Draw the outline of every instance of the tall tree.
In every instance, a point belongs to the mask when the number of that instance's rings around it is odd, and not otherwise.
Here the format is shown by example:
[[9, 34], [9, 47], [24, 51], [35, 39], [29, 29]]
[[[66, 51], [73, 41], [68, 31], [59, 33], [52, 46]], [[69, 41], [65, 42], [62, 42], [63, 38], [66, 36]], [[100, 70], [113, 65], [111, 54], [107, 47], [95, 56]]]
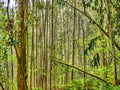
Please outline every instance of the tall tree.
[[[85, 30], [83, 25], [84, 25], [83, 19], [82, 21], [82, 25], [83, 23], [82, 28], [83, 34], [82, 32], [83, 36], [83, 55], [84, 67], [84, 71], [87, 71], [86, 70], [86, 62], [85, 49]], [[84, 89], [86, 89], [86, 73], [84, 72]], [[86, 9], [85, 2], [86, 1], [82, 0], [84, 10], [84, 14], [86, 14]]]
[[19, 44], [15, 46], [17, 57], [17, 82], [18, 90], [28, 90], [27, 81], [27, 77], [28, 77], [27, 73], [27, 69], [26, 54], [26, 36], [27, 26], [27, 22], [25, 22], [29, 19], [27, 19], [28, 15], [27, 17], [28, 13], [28, 0], [19, 0], [18, 3], [18, 11], [17, 16], [19, 21], [18, 28], [18, 38]]
[[[74, 67], [74, 63], [75, 61], [74, 62], [75, 54], [75, 33], [76, 25], [75, 27], [76, 23], [76, 9], [74, 8], [74, 22], [73, 35], [73, 40], [72, 45], [73, 43], [72, 48], [72, 64]], [[74, 77], [74, 73], [72, 69], [72, 73], [71, 77], [72, 81], [74, 79], [73, 75]], [[76, 0], [74, 0], [74, 7], [77, 7], [76, 6]]]
[[110, 6], [110, 0], [106, 0], [106, 5], [107, 17], [108, 31], [110, 38], [111, 42], [111, 46], [113, 58], [114, 72], [114, 81], [116, 86], [118, 82], [117, 81], [117, 66], [116, 62], [115, 53], [114, 40], [114, 33], [111, 20], [111, 12], [112, 14]]
[[53, 61], [51, 60], [54, 60], [54, 54], [53, 56], [54, 52], [54, 0], [52, 0], [52, 6], [51, 19], [51, 52], [50, 65], [50, 90], [52, 90], [52, 83], [53, 77], [52, 73], [53, 65]]

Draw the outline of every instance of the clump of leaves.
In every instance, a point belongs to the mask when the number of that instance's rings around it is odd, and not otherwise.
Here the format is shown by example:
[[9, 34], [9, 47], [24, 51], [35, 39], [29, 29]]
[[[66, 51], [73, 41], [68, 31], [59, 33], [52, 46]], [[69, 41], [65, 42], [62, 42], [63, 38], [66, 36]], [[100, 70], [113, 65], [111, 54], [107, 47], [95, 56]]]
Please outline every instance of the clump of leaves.
[[[94, 50], [96, 46], [96, 42], [100, 37], [99, 36], [94, 38], [88, 43], [88, 47], [87, 47], [84, 52], [87, 56], [88, 54], [88, 52], [94, 51]], [[91, 62], [91, 66], [96, 67], [98, 67], [100, 64], [100, 58], [99, 53], [96, 53], [93, 57], [92, 61]]]
[[92, 62], [91, 60], [91, 65], [94, 67], [98, 67], [100, 64], [100, 58], [99, 53], [96, 53], [95, 57], [94, 55]]
[[120, 85], [116, 86], [110, 85], [111, 86], [107, 86], [107, 90], [120, 90]]
[[96, 46], [96, 41], [101, 37], [97, 36], [99, 37], [96, 37], [92, 39], [91, 40], [88, 44], [88, 46], [85, 50], [84, 52], [87, 56], [88, 55], [88, 51], [90, 51], [94, 50], [94, 49]]
[[18, 44], [20, 43], [16, 40], [16, 36], [12, 35], [9, 35], [9, 37], [7, 41], [7, 45], [10, 46], [12, 46], [13, 44], [13, 46]]

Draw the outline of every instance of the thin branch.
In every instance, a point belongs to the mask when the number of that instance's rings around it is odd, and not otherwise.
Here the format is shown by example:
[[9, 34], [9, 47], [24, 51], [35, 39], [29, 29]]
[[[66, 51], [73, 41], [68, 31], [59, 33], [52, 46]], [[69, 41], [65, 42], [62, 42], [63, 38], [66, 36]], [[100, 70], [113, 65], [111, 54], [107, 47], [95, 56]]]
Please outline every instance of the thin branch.
[[80, 71], [87, 74], [88, 75], [89, 75], [98, 79], [106, 83], [107, 84], [113, 84], [111, 82], [107, 82], [107, 81], [95, 75], [85, 71], [76, 66], [71, 65], [67, 63], [61, 62], [62, 61], [52, 60], [54, 61], [61, 64], [71, 67], [78, 70], [79, 71]]

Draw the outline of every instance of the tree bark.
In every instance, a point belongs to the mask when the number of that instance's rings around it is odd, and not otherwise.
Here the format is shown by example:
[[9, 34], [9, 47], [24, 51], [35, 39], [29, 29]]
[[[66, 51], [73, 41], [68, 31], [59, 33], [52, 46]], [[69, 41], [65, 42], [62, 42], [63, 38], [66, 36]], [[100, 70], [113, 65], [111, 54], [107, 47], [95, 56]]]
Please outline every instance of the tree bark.
[[27, 75], [28, 77], [27, 73], [27, 69], [26, 54], [26, 29], [27, 29], [25, 25], [26, 22], [25, 21], [27, 17], [24, 15], [27, 15], [27, 10], [26, 12], [27, 8], [26, 5], [28, 5], [27, 3], [29, 2], [25, 2], [28, 0], [19, 0], [18, 3], [18, 11], [17, 16], [19, 21], [18, 28], [18, 38], [19, 44], [15, 47], [17, 56], [17, 82], [18, 90], [28, 90], [27, 83]]

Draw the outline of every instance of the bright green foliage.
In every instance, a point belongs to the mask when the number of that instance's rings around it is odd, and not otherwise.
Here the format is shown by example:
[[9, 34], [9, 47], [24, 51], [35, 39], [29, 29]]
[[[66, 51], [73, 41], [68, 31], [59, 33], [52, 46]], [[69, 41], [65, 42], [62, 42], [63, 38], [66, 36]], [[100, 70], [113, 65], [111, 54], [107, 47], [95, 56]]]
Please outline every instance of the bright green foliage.
[[107, 87], [107, 90], [120, 90], [120, 85], [118, 86], [113, 86], [111, 85]]
[[74, 80], [72, 81], [68, 84], [63, 85], [59, 85], [58, 87], [64, 90], [79, 90], [77, 89], [83, 90], [84, 89], [83, 86], [83, 79], [78, 79], [80, 80]]
[[4, 79], [4, 73], [5, 71], [4, 70], [7, 66], [8, 52], [7, 53], [8, 49], [6, 46], [6, 42], [4, 42], [8, 39], [6, 38], [7, 36], [4, 32], [5, 28], [4, 27], [6, 23], [4, 13], [3, 15], [4, 9], [2, 8], [4, 4], [3, 2], [0, 2], [0, 82], [4, 82], [5, 80], [4, 81], [5, 77]]

